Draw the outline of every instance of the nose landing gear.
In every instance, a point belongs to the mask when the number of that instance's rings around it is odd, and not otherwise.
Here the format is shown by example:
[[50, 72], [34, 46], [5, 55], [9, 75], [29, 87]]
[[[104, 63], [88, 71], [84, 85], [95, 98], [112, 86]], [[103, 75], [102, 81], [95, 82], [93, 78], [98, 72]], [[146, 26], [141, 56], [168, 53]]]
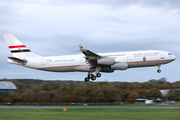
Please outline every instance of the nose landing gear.
[[158, 65], [158, 69], [157, 72], [160, 73], [161, 71], [160, 67], [161, 69], [161, 65]]
[[162, 71], [159, 69], [156, 71], [159, 73]]

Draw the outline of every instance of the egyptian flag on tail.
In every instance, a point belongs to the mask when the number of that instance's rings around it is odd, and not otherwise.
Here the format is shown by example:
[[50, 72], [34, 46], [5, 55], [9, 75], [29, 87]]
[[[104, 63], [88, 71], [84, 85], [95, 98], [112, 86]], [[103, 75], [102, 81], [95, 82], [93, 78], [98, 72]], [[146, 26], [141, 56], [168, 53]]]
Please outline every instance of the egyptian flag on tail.
[[16, 45], [14, 46], [9, 46], [9, 48], [11, 52], [11, 53], [15, 53], [26, 52], [32, 52], [28, 49], [27, 49], [25, 45]]

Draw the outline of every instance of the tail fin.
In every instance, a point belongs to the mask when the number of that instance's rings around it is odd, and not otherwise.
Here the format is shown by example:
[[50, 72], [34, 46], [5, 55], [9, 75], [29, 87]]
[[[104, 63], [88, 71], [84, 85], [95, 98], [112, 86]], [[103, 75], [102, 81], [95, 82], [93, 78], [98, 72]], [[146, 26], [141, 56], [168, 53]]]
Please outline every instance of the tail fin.
[[33, 53], [27, 48], [26, 47], [26, 46], [19, 41], [14, 35], [10, 34], [3, 34], [4, 38], [5, 39], [7, 44], [8, 44], [8, 46], [13, 56], [13, 57], [22, 58], [33, 57], [37, 57], [39, 56]]

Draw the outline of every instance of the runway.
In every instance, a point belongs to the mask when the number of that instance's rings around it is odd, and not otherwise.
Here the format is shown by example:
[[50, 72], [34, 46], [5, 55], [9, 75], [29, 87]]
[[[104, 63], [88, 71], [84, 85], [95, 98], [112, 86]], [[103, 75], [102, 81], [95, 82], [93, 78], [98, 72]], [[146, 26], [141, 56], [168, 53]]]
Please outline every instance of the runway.
[[0, 106], [0, 109], [61, 109], [65, 108], [70, 109], [180, 109], [180, 107], [25, 107], [11, 106]]

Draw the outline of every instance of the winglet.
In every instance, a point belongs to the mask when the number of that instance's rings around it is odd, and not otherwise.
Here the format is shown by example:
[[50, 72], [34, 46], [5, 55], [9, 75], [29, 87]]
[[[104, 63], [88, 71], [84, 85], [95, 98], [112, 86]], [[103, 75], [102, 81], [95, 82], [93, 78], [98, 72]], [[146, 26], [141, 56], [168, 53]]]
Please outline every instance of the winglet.
[[101, 57], [102, 56], [95, 54], [97, 53], [94, 53], [89, 50], [85, 48], [80, 44], [79, 45], [80, 51], [84, 54], [85, 54], [86, 57], [89, 56]]
[[80, 43], [79, 45], [80, 50], [81, 52], [84, 48], [85, 49]]

